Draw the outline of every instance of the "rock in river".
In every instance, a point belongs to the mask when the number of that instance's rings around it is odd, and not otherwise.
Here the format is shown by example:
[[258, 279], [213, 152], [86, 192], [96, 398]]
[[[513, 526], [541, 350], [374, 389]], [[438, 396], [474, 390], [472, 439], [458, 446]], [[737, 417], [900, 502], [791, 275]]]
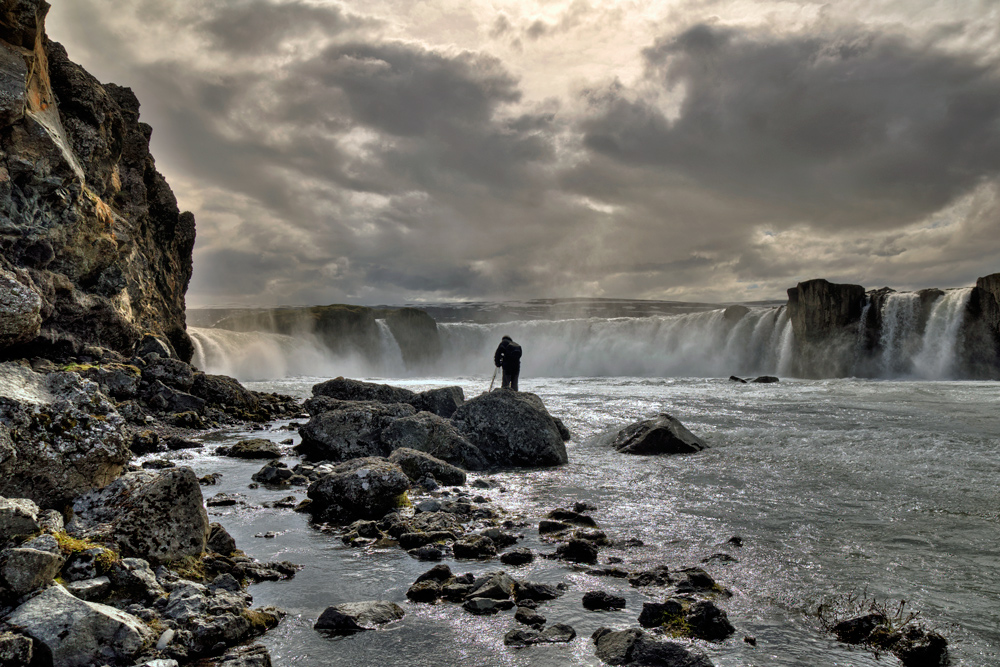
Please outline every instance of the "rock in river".
[[315, 629], [328, 631], [339, 634], [351, 633], [374, 629], [379, 626], [401, 619], [405, 614], [404, 610], [398, 605], [392, 602], [384, 601], [364, 601], [366, 602], [347, 603], [329, 607], [324, 611], [314, 625]]
[[708, 448], [707, 444], [688, 430], [675, 418], [662, 412], [658, 417], [634, 423], [619, 431], [612, 442], [612, 446], [620, 453], [647, 455], [693, 453]]
[[466, 402], [454, 413], [452, 420], [458, 430], [481, 451], [491, 466], [540, 467], [565, 464], [568, 459], [563, 439], [558, 427], [539, 397], [531, 393], [501, 389], [478, 396]]
[[410, 480], [397, 465], [382, 458], [369, 457], [351, 460], [335, 467], [332, 472], [320, 478], [309, 486], [307, 493], [312, 502], [309, 506], [310, 511], [326, 520], [346, 524], [358, 519], [379, 519], [394, 508], [399, 501], [399, 496], [409, 488]]

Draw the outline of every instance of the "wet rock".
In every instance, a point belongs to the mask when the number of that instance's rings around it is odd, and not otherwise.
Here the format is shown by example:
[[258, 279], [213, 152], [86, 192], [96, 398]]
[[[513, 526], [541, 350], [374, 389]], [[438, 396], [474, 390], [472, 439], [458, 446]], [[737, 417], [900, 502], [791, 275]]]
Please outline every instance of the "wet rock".
[[243, 495], [241, 494], [218, 493], [204, 500], [207, 507], [229, 507], [241, 504], [246, 504]]
[[35, 502], [24, 498], [0, 498], [0, 545], [16, 535], [29, 535], [38, 531], [40, 527], [40, 518], [41, 510]]
[[473, 590], [470, 594], [470, 597], [480, 597], [501, 600], [510, 599], [514, 594], [516, 584], [515, 580], [503, 572], [494, 572], [478, 577], [473, 584]]
[[778, 377], [772, 376], [759, 376], [750, 381], [753, 383], [776, 383], [780, 381]]
[[459, 432], [481, 451], [490, 466], [508, 466], [535, 467], [560, 465], [567, 462], [566, 448], [558, 428], [539, 397], [533, 394], [502, 389], [481, 395], [468, 401], [454, 413], [452, 420]]
[[517, 601], [530, 600], [537, 602], [542, 602], [560, 598], [565, 592], [553, 585], [543, 583], [524, 580], [516, 580], [514, 592], [514, 596]]
[[737, 558], [729, 554], [720, 552], [721, 553], [715, 553], [705, 558], [703, 558], [701, 562], [708, 564], [732, 564], [740, 562]]
[[746, 384], [747, 382], [748, 381], [744, 379], [734, 375], [729, 376], [729, 381], [739, 383]]
[[464, 610], [474, 615], [493, 615], [506, 610], [514, 608], [514, 602], [510, 600], [498, 600], [487, 598], [478, 597], [467, 600], [462, 606]]
[[508, 632], [504, 638], [504, 644], [508, 646], [521, 647], [546, 643], [567, 643], [576, 637], [576, 631], [570, 626], [565, 624], [557, 623], [542, 631], [516, 628]]
[[616, 567], [603, 567], [601, 568], [595, 568], [586, 571], [586, 574], [593, 576], [627, 579], [629, 575], [629, 572], [623, 569]]
[[177, 451], [189, 449], [199, 449], [202, 447], [202, 443], [175, 435], [165, 439], [164, 443], [169, 451]]
[[64, 562], [63, 557], [53, 553], [30, 548], [12, 548], [0, 552], [0, 577], [5, 587], [15, 598], [19, 598], [33, 591], [50, 584], [59, 572]]
[[222, 409], [234, 410], [247, 417], [264, 416], [259, 414], [263, 411], [260, 398], [255, 393], [248, 390], [235, 379], [225, 376], [196, 373], [190, 390], [191, 394], [205, 401], [206, 405]]
[[935, 667], [948, 664], [948, 658], [947, 641], [942, 635], [918, 626], [909, 626], [903, 630], [893, 635], [889, 642], [892, 646], [891, 651], [900, 661], [903, 667]]
[[288, 486], [295, 474], [285, 463], [276, 460], [269, 462], [251, 477], [253, 481], [272, 486]]
[[396, 463], [411, 480], [417, 481], [430, 473], [440, 483], [451, 486], [460, 486], [466, 483], [466, 475], [465, 471], [427, 453], [407, 448], [400, 448], [393, 451], [388, 458], [389, 462]]
[[516, 610], [514, 617], [517, 622], [524, 624], [537, 629], [543, 627], [547, 621], [545, 617], [533, 609], [529, 607], [519, 605]]
[[441, 548], [431, 545], [426, 545], [418, 548], [409, 550], [407, 554], [420, 561], [439, 561], [444, 557], [445, 553]]
[[555, 553], [555, 557], [560, 559], [578, 563], [589, 564], [596, 564], [598, 559], [598, 551], [592, 544], [585, 540], [577, 539], [572, 539], [567, 543], [558, 546]]
[[836, 624], [832, 629], [839, 641], [850, 644], [859, 644], [867, 640], [874, 630], [881, 625], [886, 624], [888, 620], [884, 614], [875, 613], [844, 620]]
[[677, 571], [685, 578], [676, 585], [676, 593], [693, 593], [703, 595], [719, 594], [730, 596], [731, 593], [717, 584], [715, 580], [706, 571], [701, 568], [692, 567]]
[[582, 603], [583, 607], [591, 611], [624, 609], [626, 605], [626, 601], [624, 597], [615, 595], [602, 591], [590, 591], [585, 593], [582, 598]]
[[633, 572], [629, 574], [628, 578], [629, 584], [635, 587], [656, 586], [663, 586], [668, 585], [672, 582], [667, 565], [658, 567], [647, 570]]
[[455, 534], [449, 531], [429, 531], [427, 532], [405, 533], [397, 538], [401, 548], [407, 550], [419, 548], [434, 543], [441, 543], [447, 541], [454, 541], [457, 539]]
[[442, 594], [442, 586], [440, 582], [429, 580], [419, 581], [410, 586], [406, 593], [406, 597], [414, 602], [419, 602], [430, 603], [439, 599]]
[[482, 535], [471, 535], [455, 542], [452, 548], [455, 558], [468, 559], [486, 559], [494, 557], [497, 553], [495, 545], [491, 539]]
[[199, 556], [204, 552], [209, 533], [209, 524], [198, 479], [190, 468], [178, 467], [155, 474], [146, 471], [128, 473], [100, 491], [94, 491], [80, 497], [73, 505], [75, 516], [67, 530], [74, 533], [97, 528], [102, 524], [108, 524], [111, 538], [122, 555], [138, 557], [154, 563], [175, 561], [190, 556]]
[[412, 406], [404, 403], [342, 402], [335, 408], [312, 416], [307, 424], [299, 430], [302, 440], [296, 448], [297, 452], [312, 460], [344, 461], [361, 457], [386, 456], [391, 452], [391, 447], [383, 441], [381, 434], [384, 428], [394, 420], [412, 415], [416, 412]]
[[545, 518], [558, 522], [586, 528], [598, 528], [597, 524], [592, 517], [579, 512], [560, 508], [550, 511]]
[[449, 420], [429, 412], [419, 412], [415, 414], [395, 419], [386, 426], [381, 433], [381, 440], [392, 449], [405, 448], [424, 452], [465, 470], [484, 470], [487, 466], [487, 462], [479, 448], [473, 445]]
[[724, 640], [736, 631], [724, 611], [720, 609], [711, 601], [675, 597], [668, 599], [662, 603], [644, 603], [638, 622], [644, 627], [661, 627], [674, 636], [694, 638], [710, 641]]
[[315, 629], [328, 631], [335, 634], [345, 634], [373, 629], [377, 627], [403, 618], [406, 612], [397, 604], [385, 601], [366, 601], [364, 602], [347, 603], [329, 607], [324, 611], [314, 625]]
[[415, 583], [419, 583], [425, 581], [435, 581], [439, 583], [444, 583], [454, 576], [449, 566], [444, 564], [440, 565], [437, 565], [422, 574], [416, 579]]
[[539, 523], [538, 529], [540, 534], [545, 535], [571, 530], [572, 526], [563, 522], [546, 519], [542, 519]]
[[446, 419], [452, 417], [454, 413], [465, 401], [463, 389], [457, 385], [419, 392], [410, 403], [419, 411], [425, 411]]
[[152, 632], [140, 619], [111, 607], [78, 599], [65, 590], [62, 586], [54, 585], [15, 609], [7, 622], [22, 628], [22, 632], [44, 646], [53, 663], [62, 667], [86, 667], [90, 665], [119, 664], [133, 660], [154, 638]]
[[616, 665], [655, 665], [665, 667], [713, 667], [713, 664], [703, 652], [693, 648], [689, 648], [674, 642], [661, 642], [652, 639], [640, 629], [630, 629], [615, 631], [608, 628], [600, 628], [591, 636], [596, 646], [596, 657], [607, 664]]
[[399, 496], [409, 488], [410, 480], [397, 465], [380, 458], [360, 458], [336, 466], [331, 473], [322, 477], [308, 487], [307, 495], [313, 501], [308, 510], [330, 521], [348, 523], [357, 519], [376, 519], [382, 517], [399, 503]]
[[124, 558], [113, 565], [108, 573], [114, 588], [121, 594], [126, 596], [130, 599], [146, 602], [154, 600], [164, 595], [164, 591], [147, 561], [139, 558]]
[[527, 564], [533, 562], [535, 557], [533, 552], [528, 548], [523, 547], [510, 550], [500, 555], [501, 562], [505, 564], [515, 566]]
[[269, 440], [261, 438], [250, 439], [242, 440], [228, 447], [222, 447], [217, 450], [218, 454], [230, 457], [245, 459], [276, 459], [281, 457], [281, 452], [277, 444]]
[[619, 431], [613, 440], [612, 445], [616, 451], [623, 453], [645, 455], [694, 453], [707, 448], [707, 444], [689, 431], [675, 418], [662, 412], [658, 417], [634, 423]]
[[[15, 363], [0, 363], [0, 453], [0, 494], [9, 498], [28, 498], [44, 508], [60, 508], [82, 493], [109, 483], [119, 475], [130, 457], [125, 431], [125, 422], [95, 383], [68, 371], [42, 375]], [[9, 436], [13, 428], [19, 433], [16, 440]]]
[[517, 543], [518, 537], [497, 527], [492, 527], [481, 530], [480, 534], [492, 540], [495, 546], [499, 549], [503, 549]]

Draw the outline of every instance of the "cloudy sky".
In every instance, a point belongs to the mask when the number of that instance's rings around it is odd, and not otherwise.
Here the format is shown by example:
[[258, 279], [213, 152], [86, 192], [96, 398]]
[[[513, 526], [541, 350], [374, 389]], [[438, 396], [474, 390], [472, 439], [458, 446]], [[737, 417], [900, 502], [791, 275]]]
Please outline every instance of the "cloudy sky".
[[961, 286], [1000, 269], [1000, 1], [996, 0], [697, 0], [52, 0], [47, 33], [99, 79], [133, 87], [142, 104], [142, 118], [154, 127], [152, 151], [182, 205], [196, 214], [198, 235], [189, 305], [359, 303], [586, 296], [719, 301], [779, 298], [799, 280], [817, 277], [875, 287]]

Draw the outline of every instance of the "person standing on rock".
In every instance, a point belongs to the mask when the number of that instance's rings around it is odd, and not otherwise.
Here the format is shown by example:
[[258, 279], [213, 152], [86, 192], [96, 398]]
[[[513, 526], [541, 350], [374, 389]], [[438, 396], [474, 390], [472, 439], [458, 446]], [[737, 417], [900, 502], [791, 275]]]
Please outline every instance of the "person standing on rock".
[[515, 391], [518, 391], [518, 380], [522, 350], [520, 345], [513, 341], [509, 335], [504, 335], [501, 342], [496, 351], [494, 356], [495, 366], [503, 368], [501, 388], [509, 388]]

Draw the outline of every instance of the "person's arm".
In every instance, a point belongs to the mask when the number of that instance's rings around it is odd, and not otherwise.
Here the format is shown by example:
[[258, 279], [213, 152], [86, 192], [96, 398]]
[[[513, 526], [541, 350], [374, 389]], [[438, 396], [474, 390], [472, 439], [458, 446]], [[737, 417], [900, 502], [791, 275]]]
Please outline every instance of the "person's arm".
[[502, 366], [504, 347], [504, 343], [501, 343], [498, 347], [495, 353], [494, 358], [495, 366], [498, 367]]

